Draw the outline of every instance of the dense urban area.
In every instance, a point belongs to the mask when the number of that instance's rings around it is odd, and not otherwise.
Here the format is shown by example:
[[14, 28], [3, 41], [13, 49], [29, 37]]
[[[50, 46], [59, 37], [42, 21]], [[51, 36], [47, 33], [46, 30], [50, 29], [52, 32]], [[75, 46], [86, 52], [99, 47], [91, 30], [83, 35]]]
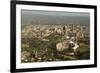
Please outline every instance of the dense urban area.
[[89, 34], [90, 30], [89, 25], [73, 24], [41, 24], [37, 23], [39, 24], [30, 24], [22, 25], [21, 28], [21, 61], [22, 63], [37, 62], [42, 62], [57, 61], [61, 61], [78, 60], [85, 60], [90, 59], [90, 32]]

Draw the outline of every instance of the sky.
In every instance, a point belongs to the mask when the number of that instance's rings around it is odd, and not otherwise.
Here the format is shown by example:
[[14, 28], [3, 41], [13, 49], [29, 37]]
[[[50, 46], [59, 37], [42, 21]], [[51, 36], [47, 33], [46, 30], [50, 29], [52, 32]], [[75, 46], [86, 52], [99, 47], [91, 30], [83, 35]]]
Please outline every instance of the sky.
[[36, 23], [39, 24], [37, 23], [44, 24], [78, 24], [89, 25], [90, 23], [90, 14], [89, 13], [85, 13], [71, 12], [63, 12], [59, 11], [61, 12], [55, 11], [42, 11], [36, 10], [38, 11], [34, 10], [21, 10], [21, 20], [22, 24], [28, 24], [32, 23], [32, 24]]

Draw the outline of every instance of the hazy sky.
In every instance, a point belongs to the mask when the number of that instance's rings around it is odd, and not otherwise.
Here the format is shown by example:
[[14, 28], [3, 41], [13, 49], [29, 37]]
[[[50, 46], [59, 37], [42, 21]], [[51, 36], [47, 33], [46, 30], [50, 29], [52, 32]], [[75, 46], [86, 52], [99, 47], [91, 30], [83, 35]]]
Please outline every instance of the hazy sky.
[[43, 11], [29, 10], [21, 10], [21, 15], [22, 23], [25, 24], [30, 23], [34, 23], [49, 24], [84, 24], [89, 25], [90, 23], [90, 14], [88, 13], [83, 13], [69, 12], [63, 12], [49, 11]]

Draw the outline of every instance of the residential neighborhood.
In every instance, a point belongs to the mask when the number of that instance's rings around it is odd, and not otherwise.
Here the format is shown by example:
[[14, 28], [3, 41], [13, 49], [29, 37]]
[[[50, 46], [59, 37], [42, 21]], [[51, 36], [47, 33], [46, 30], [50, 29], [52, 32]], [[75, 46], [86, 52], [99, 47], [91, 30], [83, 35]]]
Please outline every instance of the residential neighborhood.
[[76, 60], [87, 59], [91, 58], [89, 56], [90, 48], [89, 43], [90, 45], [90, 32], [89, 34], [90, 29], [89, 26], [85, 25], [77, 24], [42, 24], [38, 23], [40, 24], [35, 24], [23, 25], [21, 29], [21, 41], [22, 39], [21, 44], [22, 42], [21, 46], [21, 50], [22, 48], [21, 55], [22, 53], [21, 58], [22, 62], [26, 62], [24, 63], [31, 62], [40, 62], [53, 61], [57, 61], [72, 60]]

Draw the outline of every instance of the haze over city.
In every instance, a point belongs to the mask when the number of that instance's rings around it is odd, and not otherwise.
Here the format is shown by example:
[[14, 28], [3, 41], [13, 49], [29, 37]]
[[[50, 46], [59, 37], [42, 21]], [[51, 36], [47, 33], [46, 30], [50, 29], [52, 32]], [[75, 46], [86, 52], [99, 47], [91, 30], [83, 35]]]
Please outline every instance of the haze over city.
[[78, 24], [89, 25], [90, 23], [90, 14], [89, 13], [85, 13], [71, 12], [63, 12], [59, 11], [61, 12], [53, 11], [41, 11], [37, 10], [39, 11], [33, 10], [21, 10], [22, 24], [27, 24], [34, 23], [39, 24], [37, 23], [46, 24]]

